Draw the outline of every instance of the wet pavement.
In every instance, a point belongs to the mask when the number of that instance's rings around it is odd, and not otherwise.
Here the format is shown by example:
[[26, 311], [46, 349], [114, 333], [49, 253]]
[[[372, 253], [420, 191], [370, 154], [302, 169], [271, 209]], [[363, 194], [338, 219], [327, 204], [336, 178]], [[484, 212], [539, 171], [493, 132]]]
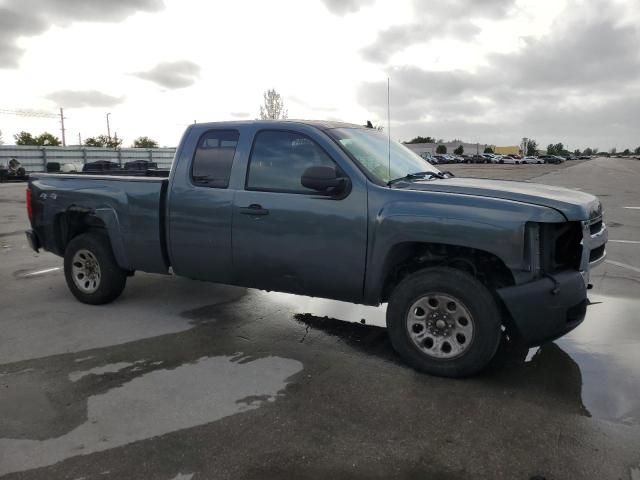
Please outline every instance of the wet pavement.
[[[640, 474], [640, 276], [640, 248], [634, 243], [609, 243], [609, 261], [593, 276], [595, 286], [585, 322], [567, 337], [533, 350], [507, 341], [488, 369], [472, 379], [456, 380], [429, 377], [407, 368], [391, 349], [384, 327], [384, 309], [283, 294], [262, 292], [142, 273], [130, 279], [122, 298], [109, 306], [93, 307], [75, 302], [67, 291], [57, 256], [31, 253], [20, 233], [25, 226], [22, 185], [2, 185], [0, 193], [0, 477], [32, 479], [151, 478], [180, 480], [210, 478], [380, 478], [637, 479]], [[614, 240], [640, 241], [640, 211], [624, 207], [640, 206], [637, 190], [640, 162], [612, 159], [587, 162], [550, 173], [537, 181], [582, 188], [602, 195]]]

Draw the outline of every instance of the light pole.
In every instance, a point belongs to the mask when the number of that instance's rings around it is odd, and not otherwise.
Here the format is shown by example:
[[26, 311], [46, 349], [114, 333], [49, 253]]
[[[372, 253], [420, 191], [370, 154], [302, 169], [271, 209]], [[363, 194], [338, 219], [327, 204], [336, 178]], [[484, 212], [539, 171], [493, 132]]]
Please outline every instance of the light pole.
[[110, 112], [106, 114], [106, 119], [107, 127], [108, 137], [109, 141], [111, 141], [110, 128], [109, 120], [109, 116], [112, 114]]

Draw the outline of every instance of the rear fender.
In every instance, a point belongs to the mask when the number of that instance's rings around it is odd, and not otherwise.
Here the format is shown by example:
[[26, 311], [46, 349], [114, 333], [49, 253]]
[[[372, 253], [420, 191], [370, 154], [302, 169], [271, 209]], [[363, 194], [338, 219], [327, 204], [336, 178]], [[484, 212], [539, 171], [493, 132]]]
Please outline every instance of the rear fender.
[[125, 270], [131, 270], [131, 266], [123, 240], [122, 230], [120, 224], [117, 213], [114, 209], [108, 208], [99, 208], [94, 211], [95, 216], [102, 220], [105, 226], [111, 245], [116, 261], [121, 268]]

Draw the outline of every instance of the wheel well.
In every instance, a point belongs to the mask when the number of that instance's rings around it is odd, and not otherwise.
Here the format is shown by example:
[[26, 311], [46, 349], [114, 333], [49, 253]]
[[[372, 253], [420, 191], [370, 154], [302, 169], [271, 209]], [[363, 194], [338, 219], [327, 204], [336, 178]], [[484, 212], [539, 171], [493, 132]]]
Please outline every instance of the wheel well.
[[66, 212], [58, 214], [54, 221], [55, 243], [58, 254], [63, 255], [68, 244], [74, 237], [89, 231], [96, 231], [106, 233], [106, 227], [103, 221], [91, 210], [76, 208], [69, 208]]
[[459, 269], [473, 275], [493, 292], [498, 288], [515, 284], [513, 276], [502, 260], [493, 254], [485, 251], [466, 247], [445, 244], [412, 242], [406, 242], [394, 246], [385, 261], [384, 274], [384, 282], [381, 294], [381, 303], [386, 302], [394, 288], [400, 281], [408, 275], [424, 268], [435, 266], [446, 266]]

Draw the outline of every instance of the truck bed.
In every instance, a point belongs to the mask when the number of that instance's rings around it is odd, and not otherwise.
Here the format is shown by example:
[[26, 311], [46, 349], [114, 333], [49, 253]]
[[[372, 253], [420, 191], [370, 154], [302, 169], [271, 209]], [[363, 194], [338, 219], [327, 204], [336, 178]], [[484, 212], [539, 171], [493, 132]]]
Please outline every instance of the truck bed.
[[30, 181], [35, 209], [35, 219], [36, 233], [48, 243], [42, 247], [57, 254], [63, 254], [55, 243], [60, 234], [60, 223], [62, 218], [75, 211], [90, 211], [103, 222], [109, 235], [117, 261], [122, 268], [129, 270], [141, 270], [149, 272], [166, 273], [169, 267], [166, 250], [164, 221], [165, 209], [165, 200], [168, 183], [166, 178], [130, 176], [113, 176], [78, 174], [32, 174]]

